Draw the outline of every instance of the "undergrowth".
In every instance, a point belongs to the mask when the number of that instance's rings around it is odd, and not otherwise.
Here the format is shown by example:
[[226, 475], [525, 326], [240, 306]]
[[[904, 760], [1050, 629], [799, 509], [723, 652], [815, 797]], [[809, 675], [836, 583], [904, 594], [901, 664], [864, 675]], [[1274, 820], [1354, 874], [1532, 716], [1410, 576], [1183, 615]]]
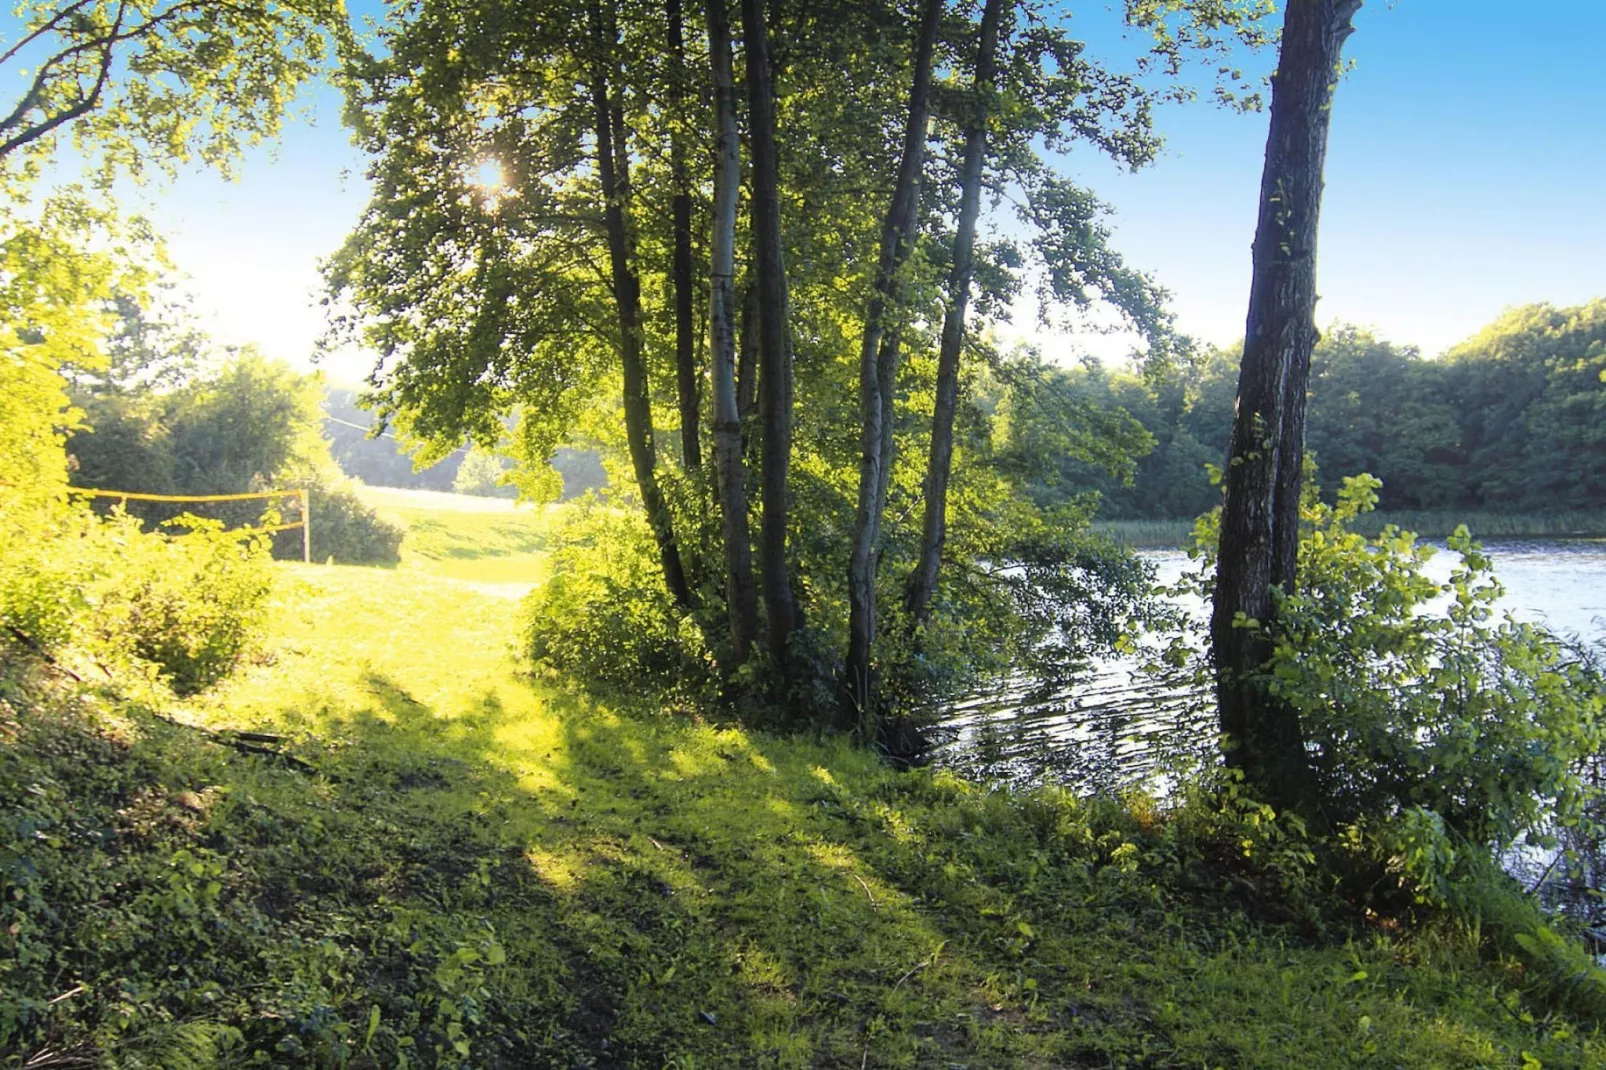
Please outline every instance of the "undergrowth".
[[[407, 572], [280, 566], [272, 636], [254, 661], [218, 690], [165, 711], [146, 710], [12, 661], [0, 726], [0, 1050], [5, 1065], [645, 1067], [760, 1066], [1590, 1066], [1606, 1060], [1606, 1041], [1526, 994], [1530, 978], [1514, 961], [1484, 958], [1478, 928], [1442, 917], [1408, 925], [1347, 909], [1289, 826], [1250, 803], [1193, 802], [1169, 814], [1144, 801], [1084, 801], [1062, 793], [992, 794], [942, 773], [895, 773], [843, 742], [780, 738], [637, 710], [608, 710], [521, 678], [506, 653], [517, 626], [511, 604]], [[157, 711], [200, 726], [274, 733], [304, 766], [225, 745], [216, 734], [158, 719]]]

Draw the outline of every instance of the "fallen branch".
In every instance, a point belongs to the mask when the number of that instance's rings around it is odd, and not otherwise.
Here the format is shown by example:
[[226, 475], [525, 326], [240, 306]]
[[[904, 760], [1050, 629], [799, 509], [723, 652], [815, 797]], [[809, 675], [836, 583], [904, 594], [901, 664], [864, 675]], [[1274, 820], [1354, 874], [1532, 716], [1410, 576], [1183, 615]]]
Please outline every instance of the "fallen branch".
[[318, 772], [315, 766], [282, 750], [263, 744], [284, 742], [284, 737], [267, 733], [232, 730], [214, 730], [175, 719], [159, 713], [151, 713], [154, 717], [168, 724], [204, 735], [213, 742], [242, 752], [271, 758], [299, 771], [310, 774]]
[[14, 626], [7, 624], [6, 631], [48, 665], [81, 685], [84, 681], [74, 671], [60, 664], [54, 656], [40, 643], [31, 636]]

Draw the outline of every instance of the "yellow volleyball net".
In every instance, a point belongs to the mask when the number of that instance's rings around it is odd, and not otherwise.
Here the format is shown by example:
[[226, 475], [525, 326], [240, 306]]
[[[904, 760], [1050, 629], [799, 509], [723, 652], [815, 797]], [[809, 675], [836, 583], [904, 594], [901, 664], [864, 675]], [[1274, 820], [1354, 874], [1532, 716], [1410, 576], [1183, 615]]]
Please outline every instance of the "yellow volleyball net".
[[125, 505], [129, 501], [176, 503], [203, 503], [243, 501], [260, 499], [271, 500], [295, 499], [298, 504], [300, 520], [294, 522], [236, 528], [232, 530], [250, 534], [268, 534], [299, 529], [302, 533], [303, 562], [311, 563], [311, 541], [310, 502], [308, 489], [300, 489], [213, 495], [165, 495], [86, 488], [70, 488], [70, 494], [119, 501]]

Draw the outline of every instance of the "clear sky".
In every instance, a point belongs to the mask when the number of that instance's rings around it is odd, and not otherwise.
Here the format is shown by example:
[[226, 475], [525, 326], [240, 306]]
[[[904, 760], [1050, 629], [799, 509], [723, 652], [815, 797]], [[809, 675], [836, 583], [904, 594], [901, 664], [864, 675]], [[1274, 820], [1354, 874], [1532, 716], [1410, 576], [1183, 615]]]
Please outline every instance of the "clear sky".
[[[1506, 307], [1535, 300], [1571, 305], [1606, 293], [1606, 0], [1367, 0], [1345, 51], [1356, 67], [1339, 88], [1333, 119], [1319, 255], [1319, 322], [1346, 321], [1374, 326], [1383, 336], [1434, 354], [1472, 333]], [[269, 353], [303, 364], [323, 323], [315, 301], [318, 259], [335, 249], [364, 204], [363, 163], [339, 126], [339, 100], [322, 88], [307, 97], [317, 121], [294, 123], [276, 150], [252, 155], [235, 184], [207, 175], [187, 176], [157, 196], [150, 210], [216, 332], [228, 341], [255, 341]], [[1159, 161], [1134, 176], [1087, 154], [1065, 160], [1068, 170], [1114, 207], [1115, 246], [1172, 291], [1180, 327], [1210, 342], [1229, 343], [1242, 334], [1266, 119], [1200, 104], [1162, 109], [1157, 122], [1168, 143]], [[1095, 54], [1121, 53], [1102, 2], [1084, 15]], [[335, 378], [358, 379], [369, 363], [353, 353], [327, 365]], [[1078, 339], [1040, 339], [1050, 353], [1069, 358], [1086, 344]], [[1245, 58], [1246, 69], [1269, 69], [1272, 57]]]

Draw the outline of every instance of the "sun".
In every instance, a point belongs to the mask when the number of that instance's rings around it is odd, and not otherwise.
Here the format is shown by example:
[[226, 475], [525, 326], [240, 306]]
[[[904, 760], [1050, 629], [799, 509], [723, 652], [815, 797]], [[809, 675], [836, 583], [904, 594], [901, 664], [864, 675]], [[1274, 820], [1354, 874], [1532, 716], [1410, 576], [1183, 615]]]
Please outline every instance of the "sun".
[[479, 188], [482, 193], [491, 198], [499, 198], [507, 194], [508, 190], [503, 164], [495, 158], [485, 160], [469, 173], [469, 181]]

